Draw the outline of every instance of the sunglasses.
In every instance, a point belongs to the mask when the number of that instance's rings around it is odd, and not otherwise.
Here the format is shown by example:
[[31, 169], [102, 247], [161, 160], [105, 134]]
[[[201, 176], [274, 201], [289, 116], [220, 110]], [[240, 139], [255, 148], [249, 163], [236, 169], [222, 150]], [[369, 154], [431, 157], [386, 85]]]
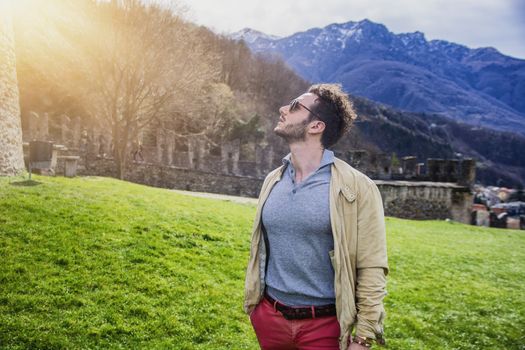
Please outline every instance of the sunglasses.
[[322, 119], [318, 114], [314, 112], [303, 104], [297, 99], [295, 99], [291, 101], [289, 105], [290, 106], [289, 109], [290, 112], [294, 112], [300, 109], [300, 105], [320, 120], [322, 120]]

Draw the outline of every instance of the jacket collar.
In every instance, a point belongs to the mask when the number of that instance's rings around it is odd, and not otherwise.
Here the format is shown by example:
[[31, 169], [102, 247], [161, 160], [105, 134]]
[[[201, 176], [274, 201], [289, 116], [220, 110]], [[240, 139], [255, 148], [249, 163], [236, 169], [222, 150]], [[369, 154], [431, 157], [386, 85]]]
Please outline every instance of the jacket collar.
[[340, 188], [335, 190], [340, 190], [349, 202], [353, 202], [356, 198], [355, 178], [357, 170], [355, 169], [347, 163], [336, 157], [334, 162], [332, 165], [332, 176], [334, 176], [334, 185]]

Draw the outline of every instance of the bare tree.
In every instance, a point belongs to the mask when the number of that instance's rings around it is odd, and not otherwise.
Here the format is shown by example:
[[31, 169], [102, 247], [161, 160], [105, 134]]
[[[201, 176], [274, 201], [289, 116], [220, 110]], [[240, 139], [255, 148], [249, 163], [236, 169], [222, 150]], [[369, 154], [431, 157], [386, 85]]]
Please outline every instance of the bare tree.
[[119, 177], [124, 178], [131, 144], [138, 136], [139, 131], [155, 120], [163, 120], [178, 115], [188, 114], [195, 109], [196, 97], [204, 93], [204, 88], [214, 77], [214, 69], [207, 58], [207, 54], [200, 45], [194, 29], [179, 16], [174, 15], [170, 9], [164, 9], [155, 5], [147, 6], [138, 1], [130, 0], [99, 4], [97, 29], [102, 31], [103, 36], [92, 36], [87, 48], [90, 55], [87, 61], [90, 83], [94, 87], [92, 97], [97, 107], [98, 116], [102, 124], [110, 128], [114, 145], [114, 156]]

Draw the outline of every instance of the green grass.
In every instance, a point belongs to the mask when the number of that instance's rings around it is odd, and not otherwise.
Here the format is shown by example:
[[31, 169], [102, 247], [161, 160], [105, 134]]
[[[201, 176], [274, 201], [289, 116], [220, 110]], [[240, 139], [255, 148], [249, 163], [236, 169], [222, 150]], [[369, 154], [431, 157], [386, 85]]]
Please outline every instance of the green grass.
[[[257, 349], [257, 342], [248, 319], [242, 310], [244, 272], [249, 253], [250, 231], [255, 210], [253, 206], [186, 196], [172, 192], [109, 179], [93, 177], [69, 179], [34, 176], [37, 183], [22, 182], [20, 178], [0, 178], [0, 349], [155, 348], [162, 349]], [[386, 334], [389, 349], [525, 349], [525, 232], [483, 228], [441, 221], [415, 221], [387, 218], [387, 225], [390, 272], [388, 283]]]

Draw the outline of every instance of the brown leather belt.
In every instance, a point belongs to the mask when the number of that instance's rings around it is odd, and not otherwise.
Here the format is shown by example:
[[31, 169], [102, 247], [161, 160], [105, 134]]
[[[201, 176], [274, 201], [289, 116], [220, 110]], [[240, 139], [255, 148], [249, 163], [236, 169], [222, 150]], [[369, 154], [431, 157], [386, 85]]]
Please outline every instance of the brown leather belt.
[[270, 296], [266, 292], [264, 295], [265, 299], [269, 301], [273, 305], [274, 309], [278, 311], [282, 314], [284, 318], [288, 320], [301, 319], [313, 319], [323, 317], [332, 316], [336, 316], [336, 309], [335, 304], [324, 305], [320, 306], [300, 307], [293, 307], [287, 306], [277, 301]]

